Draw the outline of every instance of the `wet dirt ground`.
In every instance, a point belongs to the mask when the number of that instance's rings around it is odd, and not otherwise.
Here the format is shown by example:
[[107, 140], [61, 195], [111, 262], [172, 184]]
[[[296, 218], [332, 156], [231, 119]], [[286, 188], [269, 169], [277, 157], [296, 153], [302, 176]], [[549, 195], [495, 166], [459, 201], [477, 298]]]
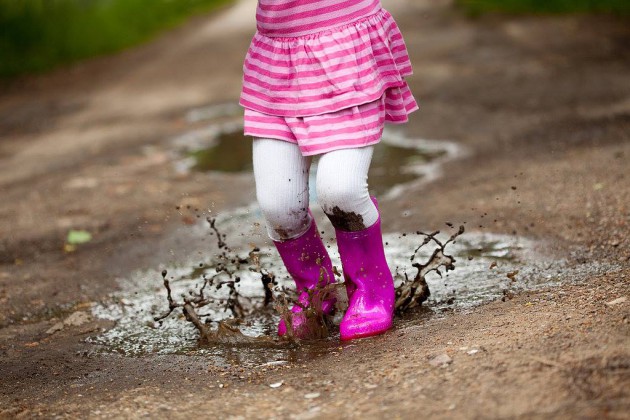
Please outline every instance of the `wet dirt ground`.
[[[423, 311], [409, 315], [382, 337], [342, 344], [332, 339], [321, 346], [302, 346], [282, 354], [282, 360], [244, 363], [246, 352], [235, 347], [220, 363], [204, 354], [156, 354], [126, 355], [103, 351], [93, 341], [116, 323], [92, 316], [91, 308], [120, 290], [133, 273], [205, 258], [212, 245], [189, 233], [197, 224], [196, 213], [222, 215], [251, 204], [254, 196], [252, 173], [180, 171], [173, 153], [173, 140], [191, 130], [191, 111], [214, 104], [233, 103], [239, 94], [241, 64], [253, 29], [252, 1], [245, 1], [214, 16], [201, 17], [147, 45], [112, 57], [97, 59], [49, 75], [27, 78], [2, 87], [0, 102], [0, 417], [181, 417], [215, 415], [221, 417], [418, 417], [627, 418], [630, 406], [630, 168], [630, 33], [627, 22], [605, 17], [501, 17], [467, 18], [445, 1], [386, 1], [403, 30], [416, 72], [409, 83], [422, 106], [404, 129], [408, 137], [456, 142], [468, 152], [444, 164], [439, 176], [380, 202], [385, 233], [427, 231], [465, 224], [468, 235], [496, 234], [525, 238], [535, 243], [539, 254], [558, 261], [580, 282], [507, 295], [491, 303], [428, 315]], [[64, 245], [69, 229], [87, 229], [94, 238], [71, 253]], [[261, 233], [241, 240], [264, 240]]]

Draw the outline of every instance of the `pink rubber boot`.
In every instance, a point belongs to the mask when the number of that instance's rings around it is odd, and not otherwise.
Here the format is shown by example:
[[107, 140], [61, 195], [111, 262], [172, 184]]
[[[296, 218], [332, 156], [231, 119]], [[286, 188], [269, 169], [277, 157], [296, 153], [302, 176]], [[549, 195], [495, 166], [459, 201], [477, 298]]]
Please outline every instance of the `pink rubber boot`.
[[[299, 237], [285, 241], [273, 241], [288, 272], [294, 280], [298, 291], [303, 291], [299, 294], [298, 301], [306, 308], [309, 304], [309, 295], [304, 289], [313, 290], [320, 281], [320, 276], [322, 282], [321, 287], [334, 282], [332, 263], [320, 236], [314, 218], [311, 225], [307, 231]], [[309, 332], [304, 330], [305, 316], [293, 316], [291, 326], [296, 337], [305, 337]], [[335, 299], [329, 299], [322, 302], [322, 312], [329, 315], [334, 309]], [[278, 335], [283, 336], [287, 332], [285, 321], [281, 320], [278, 326]], [[295, 304], [291, 310], [294, 314], [302, 312], [302, 308]]]
[[[351, 232], [336, 229], [337, 242], [343, 268], [349, 303], [348, 309], [340, 325], [340, 335], [342, 340], [349, 340], [373, 336], [383, 333], [392, 327], [395, 298], [394, 282], [384, 254], [380, 215], [378, 220], [371, 226], [363, 230]], [[376, 206], [376, 200], [372, 198]]]

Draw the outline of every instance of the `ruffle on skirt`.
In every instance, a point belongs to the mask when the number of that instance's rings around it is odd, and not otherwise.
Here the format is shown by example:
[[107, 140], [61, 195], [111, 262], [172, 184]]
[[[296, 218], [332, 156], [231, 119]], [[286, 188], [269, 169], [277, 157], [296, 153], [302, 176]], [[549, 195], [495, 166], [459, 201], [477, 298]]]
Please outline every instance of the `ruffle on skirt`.
[[247, 54], [244, 65], [244, 75], [240, 103], [243, 107], [270, 115], [293, 117], [320, 115], [379, 100], [384, 97], [386, 108], [386, 122], [405, 122], [408, 114], [418, 108], [404, 77], [412, 74], [412, 68], [402, 35], [392, 16], [383, 8], [377, 13], [344, 26], [310, 35], [286, 38], [268, 37], [256, 32]]

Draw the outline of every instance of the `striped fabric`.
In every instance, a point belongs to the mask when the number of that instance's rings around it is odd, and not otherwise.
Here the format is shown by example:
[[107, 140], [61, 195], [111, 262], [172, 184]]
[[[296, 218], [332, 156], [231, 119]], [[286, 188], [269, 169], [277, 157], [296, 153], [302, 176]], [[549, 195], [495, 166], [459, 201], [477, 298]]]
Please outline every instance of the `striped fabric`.
[[345, 148], [362, 147], [378, 143], [381, 138], [385, 122], [400, 124], [408, 121], [408, 114], [419, 109], [409, 89], [391, 88], [380, 99], [364, 104], [347, 108], [331, 113], [302, 117], [286, 117], [266, 114], [245, 108], [244, 134], [251, 137], [277, 139], [296, 143], [304, 156], [314, 155]]
[[381, 9], [380, 0], [259, 0], [256, 16], [258, 32], [269, 37], [296, 37], [319, 32], [335, 28], [374, 14]]
[[407, 121], [407, 115], [418, 108], [404, 77], [412, 74], [411, 65], [403, 38], [392, 16], [380, 6], [380, 0], [259, 0], [257, 15], [258, 28], [245, 58], [243, 84], [240, 103], [245, 109], [245, 134], [297, 142], [305, 155], [319, 153], [330, 148], [357, 147], [378, 142], [385, 122], [398, 123]]

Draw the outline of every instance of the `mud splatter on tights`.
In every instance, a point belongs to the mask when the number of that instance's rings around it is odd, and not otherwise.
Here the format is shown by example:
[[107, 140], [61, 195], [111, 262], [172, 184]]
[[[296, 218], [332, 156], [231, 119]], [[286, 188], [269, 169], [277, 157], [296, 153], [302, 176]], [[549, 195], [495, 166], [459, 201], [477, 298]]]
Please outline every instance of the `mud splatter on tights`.
[[[308, 213], [309, 193], [309, 173], [312, 157], [302, 155], [297, 145], [289, 142], [272, 139], [253, 139], [253, 159], [257, 198], [265, 219], [269, 236], [275, 240], [285, 240], [297, 237], [306, 231], [310, 224], [310, 217]], [[367, 175], [373, 152], [373, 146], [338, 150], [320, 155], [317, 167], [316, 183], [317, 201], [329, 218], [334, 226], [341, 230], [352, 231], [362, 230], [376, 222], [378, 213], [369, 196], [367, 180]]]

